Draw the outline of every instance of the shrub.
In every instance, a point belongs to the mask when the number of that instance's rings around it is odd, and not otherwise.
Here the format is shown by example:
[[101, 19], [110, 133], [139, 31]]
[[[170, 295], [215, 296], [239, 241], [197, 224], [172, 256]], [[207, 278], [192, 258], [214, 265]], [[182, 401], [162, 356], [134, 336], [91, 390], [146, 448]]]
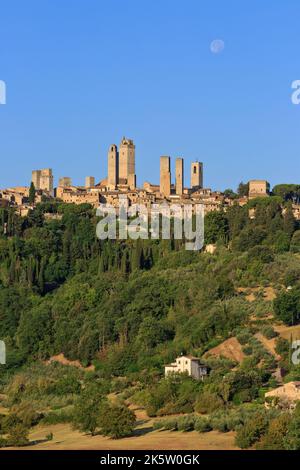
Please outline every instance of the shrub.
[[171, 417], [171, 419], [167, 419], [162, 421], [163, 425], [163, 428], [166, 430], [170, 430], [177, 431], [178, 429], [177, 425], [178, 423], [176, 418], [172, 419]]
[[104, 400], [104, 399], [96, 384], [90, 384], [81, 394], [78, 399], [76, 403], [74, 408], [73, 419], [73, 424], [74, 428], [84, 432], [89, 432], [93, 435], [95, 432], [98, 425], [100, 406]]
[[195, 419], [194, 428], [197, 432], [202, 433], [208, 432], [212, 430], [212, 427], [209, 420], [207, 418], [201, 417], [196, 417]]
[[59, 395], [74, 394], [79, 394], [81, 389], [80, 381], [79, 381], [77, 377], [70, 374], [66, 375], [66, 376], [61, 378], [54, 383], [50, 385], [47, 391], [47, 392], [51, 394]]
[[238, 413], [237, 415], [232, 414], [227, 417], [226, 423], [226, 427], [228, 431], [235, 431], [241, 423], [241, 418]]
[[245, 449], [250, 447], [258, 441], [266, 431], [268, 427], [268, 415], [264, 412], [258, 412], [254, 414], [254, 415], [247, 419], [244, 425], [238, 429], [237, 434], [235, 439], [236, 443], [240, 448]]
[[148, 390], [142, 389], [143, 390], [138, 390], [132, 395], [131, 396], [131, 401], [135, 404], [141, 406], [147, 406], [150, 400], [150, 393]]
[[194, 411], [191, 403], [183, 403], [180, 401], [178, 401], [174, 403], [167, 403], [165, 406], [158, 410], [159, 411], [155, 414], [158, 416], [170, 415], [180, 413], [191, 413]]
[[224, 406], [223, 401], [216, 393], [207, 392], [207, 391], [199, 395], [196, 402], [195, 407], [195, 411], [200, 413], [202, 414], [211, 413], [218, 409], [222, 408]]
[[135, 425], [136, 419], [134, 412], [124, 405], [109, 405], [107, 404], [101, 408], [98, 423], [102, 434], [108, 436], [112, 437], [114, 439], [118, 439], [132, 434]]
[[274, 329], [272, 326], [266, 326], [262, 328], [262, 333], [267, 339], [271, 339], [277, 336], [278, 336], [278, 334]]
[[284, 359], [288, 358], [290, 347], [289, 343], [286, 339], [279, 337], [276, 339], [275, 350], [277, 354], [278, 354]]
[[153, 424], [153, 429], [155, 430], [159, 430], [164, 428], [164, 424], [165, 420], [157, 420], [159, 421], [155, 421]]
[[300, 251], [300, 230], [298, 230], [294, 232], [291, 242], [290, 249], [293, 253], [299, 253]]
[[299, 322], [300, 316], [299, 318], [300, 306], [300, 290], [296, 288], [292, 288], [294, 289], [288, 292], [284, 292], [280, 293], [274, 301], [274, 310], [276, 317], [283, 321], [286, 325], [293, 325]]
[[300, 404], [298, 401], [296, 408], [293, 413], [291, 422], [289, 423], [287, 433], [284, 439], [284, 448], [287, 450], [300, 450]]
[[73, 406], [72, 408], [59, 410], [50, 412], [46, 415], [44, 417], [41, 421], [42, 424], [54, 424], [69, 423], [73, 422], [74, 418]]
[[246, 345], [248, 343], [252, 336], [249, 330], [248, 329], [244, 329], [246, 330], [243, 330], [235, 336], [241, 345]]
[[0, 448], [1, 448], [5, 447], [9, 445], [7, 439], [6, 439], [2, 437], [0, 437]]
[[252, 354], [253, 350], [253, 348], [249, 345], [247, 345], [243, 347], [242, 350], [244, 354], [248, 356]]
[[285, 445], [284, 440], [289, 428], [292, 419], [290, 413], [283, 413], [283, 414], [271, 420], [267, 433], [261, 439], [256, 446], [257, 449], [262, 450], [285, 450]]
[[257, 245], [252, 248], [249, 249], [248, 254], [248, 258], [251, 263], [254, 260], [259, 261], [263, 263], [271, 263], [274, 259], [273, 253], [269, 247]]
[[7, 415], [2, 419], [1, 428], [2, 433], [8, 434], [10, 431], [10, 429], [19, 424], [22, 424], [22, 422], [20, 418], [18, 417], [16, 413], [11, 413]]
[[159, 409], [164, 407], [168, 403], [174, 403], [174, 398], [177, 394], [176, 392], [178, 388], [178, 384], [176, 382], [176, 378], [171, 378], [165, 379], [156, 385], [152, 387], [147, 396], [146, 409], [148, 416], [156, 416]]
[[135, 403], [138, 399], [140, 403], [144, 405], [149, 416], [161, 416], [170, 414], [185, 413], [192, 413], [194, 410], [194, 403], [200, 388], [204, 385], [198, 381], [193, 380], [185, 374], [179, 374], [161, 380], [161, 381], [152, 385], [148, 390], [136, 392], [133, 397]]
[[241, 368], [237, 370], [230, 373], [225, 377], [223, 387], [226, 386], [228, 390], [227, 394], [230, 400], [234, 399], [237, 404], [246, 401], [250, 401], [257, 396], [258, 391], [261, 385], [261, 374], [258, 370], [252, 368], [248, 369]]
[[229, 431], [229, 429], [227, 425], [227, 417], [223, 415], [220, 416], [211, 418], [211, 425], [214, 430], [225, 433]]
[[177, 423], [177, 427], [178, 431], [188, 432], [193, 430], [194, 429], [195, 419], [194, 415], [186, 415], [188, 416], [183, 416], [178, 418]]
[[127, 391], [131, 384], [130, 381], [123, 377], [118, 377], [113, 380], [111, 384], [111, 392], [118, 393], [122, 392]]
[[25, 426], [29, 428], [37, 424], [43, 418], [43, 414], [41, 413], [36, 412], [32, 404], [27, 401], [24, 401], [19, 404], [12, 407], [11, 412], [16, 415]]
[[233, 431], [237, 430], [240, 425], [243, 424], [243, 419], [244, 421], [243, 415], [244, 409], [233, 409], [235, 410], [218, 411], [214, 413], [211, 417], [210, 422], [213, 429], [223, 432]]
[[291, 268], [286, 271], [284, 278], [284, 283], [285, 287], [293, 286], [295, 285], [299, 282], [300, 276], [300, 270], [297, 266], [297, 268]]
[[19, 447], [27, 445], [29, 442], [28, 436], [29, 432], [29, 428], [24, 425], [25, 424], [19, 423], [10, 428], [8, 433], [7, 440], [9, 445]]
[[232, 400], [235, 405], [238, 405], [245, 402], [250, 402], [252, 399], [252, 395], [250, 390], [248, 389], [244, 390], [242, 390], [234, 394]]

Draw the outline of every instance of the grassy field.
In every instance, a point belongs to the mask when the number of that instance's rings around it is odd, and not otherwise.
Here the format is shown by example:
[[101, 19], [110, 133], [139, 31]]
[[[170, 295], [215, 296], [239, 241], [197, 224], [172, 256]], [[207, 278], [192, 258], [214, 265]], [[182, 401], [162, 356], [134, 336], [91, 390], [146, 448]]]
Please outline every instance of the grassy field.
[[[72, 430], [70, 426], [66, 424], [60, 424], [48, 426], [39, 426], [32, 431], [30, 435], [31, 444], [25, 447], [17, 449], [27, 450], [77, 450], [121, 450], [125, 449], [136, 450], [140, 449], [149, 450], [160, 450], [164, 449], [169, 450], [175, 449], [190, 450], [238, 450], [234, 445], [234, 432], [220, 433], [216, 431], [212, 431], [208, 433], [200, 434], [194, 431], [188, 433], [164, 431], [152, 431], [152, 428], [147, 426], [138, 426], [133, 436], [119, 440], [114, 440], [99, 435], [94, 437]], [[46, 440], [45, 436], [52, 431], [54, 437], [52, 441]]]
[[[131, 437], [115, 440], [100, 435], [94, 436], [76, 431], [68, 424], [62, 424], [38, 426], [32, 429], [30, 436], [30, 445], [17, 449], [28, 450], [121, 450], [127, 449], [134, 450], [170, 450], [175, 449], [190, 450], [239, 450], [234, 444], [235, 432], [222, 433], [215, 431], [200, 434], [194, 431], [185, 433], [181, 432], [169, 431], [153, 430], [153, 425], [154, 421], [161, 418], [152, 419], [148, 417], [143, 409], [131, 406], [134, 410], [137, 418], [137, 424], [134, 433]], [[53, 433], [53, 440], [49, 441], [46, 437], [49, 433]]]

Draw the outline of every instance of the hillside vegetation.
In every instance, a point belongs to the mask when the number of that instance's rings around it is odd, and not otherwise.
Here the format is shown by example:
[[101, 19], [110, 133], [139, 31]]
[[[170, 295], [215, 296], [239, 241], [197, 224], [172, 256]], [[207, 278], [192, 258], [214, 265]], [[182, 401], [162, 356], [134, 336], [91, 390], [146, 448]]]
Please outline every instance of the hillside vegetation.
[[[126, 405], [126, 399], [145, 407], [149, 416], [168, 415], [179, 413], [212, 415], [213, 420], [207, 424], [206, 430], [222, 428], [236, 431], [259, 413], [262, 423], [256, 439], [245, 442], [238, 436], [240, 447], [251, 446], [268, 434], [272, 422], [277, 419], [288, 435], [296, 424], [276, 413], [263, 411], [264, 392], [278, 385], [276, 371], [281, 368], [283, 381], [300, 379], [300, 366], [291, 364], [289, 341], [278, 335], [276, 328], [293, 326], [300, 322], [300, 230], [288, 203], [283, 217], [279, 196], [250, 202], [255, 209], [255, 219], [248, 219], [248, 207], [233, 206], [225, 212], [208, 213], [205, 222], [206, 243], [217, 245], [215, 254], [185, 251], [183, 242], [148, 240], [98, 241], [95, 236], [97, 219], [94, 210], [88, 205], [75, 206], [56, 203], [41, 203], [25, 218], [20, 218], [10, 209], [0, 209], [0, 337], [7, 345], [7, 366], [1, 366], [1, 392], [5, 395], [4, 405], [10, 410], [9, 418], [3, 416], [1, 423], [4, 442], [11, 442], [10, 434], [19, 436], [19, 442], [26, 443], [28, 428], [40, 422], [71, 422], [79, 429], [118, 438], [130, 434], [135, 424], [134, 417]], [[204, 356], [210, 368], [209, 378], [200, 383], [186, 377], [163, 378], [163, 366], [182, 353]], [[222, 353], [211, 355], [226, 340], [240, 345], [239, 356], [222, 357]], [[49, 358], [61, 354], [70, 361], [79, 361], [85, 368], [92, 364], [95, 370], [65, 366], [48, 362]], [[192, 417], [190, 427], [205, 429], [205, 424]], [[108, 394], [115, 391], [119, 398], [117, 403], [109, 403]], [[61, 214], [58, 219], [45, 218], [44, 213]], [[291, 437], [288, 444], [281, 442], [282, 447], [297, 446]], [[266, 289], [272, 289], [274, 300], [265, 295]], [[271, 349], [261, 338], [274, 342]], [[122, 429], [117, 429], [119, 421], [123, 423]], [[116, 422], [114, 430], [108, 425]]]

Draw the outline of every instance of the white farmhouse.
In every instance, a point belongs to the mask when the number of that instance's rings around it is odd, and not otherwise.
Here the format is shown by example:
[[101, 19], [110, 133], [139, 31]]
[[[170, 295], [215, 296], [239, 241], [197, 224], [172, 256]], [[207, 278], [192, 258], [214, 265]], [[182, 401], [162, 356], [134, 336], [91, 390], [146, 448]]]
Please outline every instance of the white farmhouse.
[[165, 377], [169, 376], [170, 374], [179, 373], [186, 373], [191, 376], [197, 380], [203, 380], [204, 376], [206, 376], [208, 372], [208, 367], [201, 363], [200, 359], [191, 355], [183, 355], [176, 358], [175, 362], [165, 366]]

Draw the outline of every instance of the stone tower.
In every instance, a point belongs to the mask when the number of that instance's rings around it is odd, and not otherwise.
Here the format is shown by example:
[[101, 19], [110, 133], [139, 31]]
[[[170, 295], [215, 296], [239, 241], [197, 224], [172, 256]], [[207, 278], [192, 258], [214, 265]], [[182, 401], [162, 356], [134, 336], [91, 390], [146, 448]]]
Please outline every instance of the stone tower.
[[95, 186], [95, 177], [91, 176], [87, 176], [85, 179], [85, 187], [88, 188]]
[[32, 172], [32, 176], [31, 180], [35, 187], [35, 189], [40, 189], [40, 170], [33, 170]]
[[120, 144], [119, 151], [119, 184], [123, 184], [128, 185], [133, 190], [136, 186], [135, 163], [135, 146], [133, 140], [123, 137], [123, 138]]
[[249, 198], [264, 197], [268, 196], [270, 191], [270, 184], [265, 180], [253, 180], [249, 181]]
[[170, 161], [170, 157], [168, 156], [161, 156], [160, 159], [160, 193], [164, 196], [169, 196], [171, 192], [171, 176]]
[[203, 188], [203, 163], [199, 162], [193, 162], [191, 165], [191, 187], [192, 189], [196, 189]]
[[48, 168], [48, 169], [37, 170], [33, 170], [32, 173], [32, 182], [34, 183], [35, 189], [39, 190], [43, 190], [49, 192], [51, 195], [53, 192], [53, 176], [52, 169]]
[[176, 193], [177, 195], [181, 195], [183, 194], [184, 182], [184, 162], [183, 158], [176, 158], [175, 173], [175, 177]]
[[115, 189], [119, 181], [118, 173], [119, 165], [119, 156], [117, 146], [113, 144], [113, 145], [110, 146], [108, 154], [108, 186]]
[[72, 181], [71, 177], [62, 177], [58, 179], [60, 180], [59, 181], [58, 186], [61, 187], [71, 187], [72, 185]]

